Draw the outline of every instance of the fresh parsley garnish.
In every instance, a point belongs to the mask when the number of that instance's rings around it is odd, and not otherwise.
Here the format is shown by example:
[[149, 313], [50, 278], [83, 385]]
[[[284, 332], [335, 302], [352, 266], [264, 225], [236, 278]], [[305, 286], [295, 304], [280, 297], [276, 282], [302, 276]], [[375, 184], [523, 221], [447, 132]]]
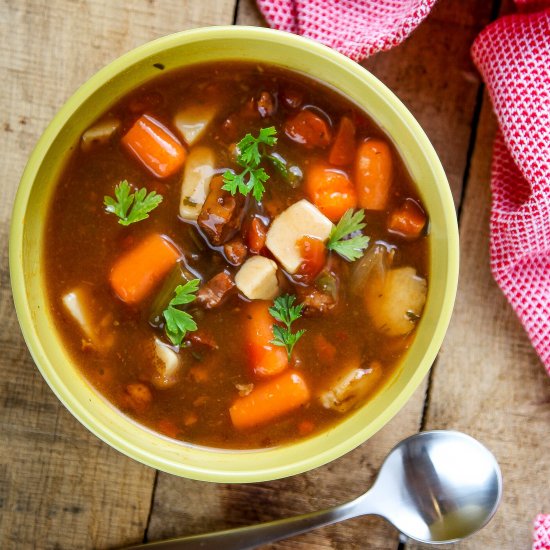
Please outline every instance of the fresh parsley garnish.
[[367, 225], [363, 222], [364, 218], [364, 210], [359, 210], [354, 214], [352, 209], [347, 210], [338, 223], [332, 230], [327, 243], [327, 248], [334, 251], [347, 260], [354, 261], [361, 257], [368, 245], [370, 238], [362, 234], [347, 238], [346, 237], [362, 230]]
[[238, 175], [228, 169], [223, 175], [223, 180], [224, 184], [221, 188], [230, 192], [233, 196], [237, 191], [246, 196], [251, 192], [256, 200], [260, 201], [265, 190], [264, 183], [270, 178], [263, 168], [259, 167], [261, 161], [264, 154], [262, 146], [272, 146], [277, 142], [276, 131], [275, 127], [269, 127], [263, 128], [259, 131], [258, 137], [254, 137], [249, 132], [237, 145], [238, 152], [237, 163], [245, 169]]
[[109, 196], [104, 196], [104, 202], [107, 212], [115, 214], [119, 217], [118, 223], [125, 226], [145, 219], [149, 217], [148, 213], [155, 209], [162, 201], [163, 197], [154, 191], [147, 193], [147, 189], [143, 188], [133, 193], [130, 192], [131, 188], [127, 180], [123, 180], [115, 188], [115, 194], [116, 200]]
[[288, 359], [290, 360], [294, 346], [305, 332], [304, 328], [294, 333], [291, 332], [291, 326], [293, 322], [300, 318], [302, 314], [303, 304], [293, 306], [296, 296], [287, 294], [279, 297], [274, 300], [274, 306], [269, 308], [269, 312], [273, 318], [285, 325], [285, 328], [278, 325], [273, 325], [273, 333], [275, 338], [269, 343], [286, 348]]
[[194, 279], [183, 285], [178, 285], [175, 290], [175, 295], [169, 303], [167, 308], [163, 311], [163, 315], [166, 322], [165, 327], [165, 331], [172, 344], [180, 346], [188, 331], [189, 332], [197, 330], [197, 325], [190, 314], [182, 310], [177, 308], [177, 306], [188, 304], [194, 301], [196, 298], [195, 294], [198, 289], [200, 279]]

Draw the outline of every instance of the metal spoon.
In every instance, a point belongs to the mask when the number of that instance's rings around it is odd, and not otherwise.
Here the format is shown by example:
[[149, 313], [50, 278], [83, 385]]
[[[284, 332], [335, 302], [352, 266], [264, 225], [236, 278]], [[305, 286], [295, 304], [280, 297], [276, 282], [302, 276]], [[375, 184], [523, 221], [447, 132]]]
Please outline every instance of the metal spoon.
[[414, 435], [402, 441], [388, 455], [372, 488], [361, 496], [350, 502], [325, 510], [247, 527], [191, 536], [131, 547], [170, 550], [192, 549], [217, 550], [245, 550], [309, 531], [315, 528], [366, 514], [375, 514], [385, 518], [407, 537], [428, 544], [456, 542], [474, 533], [486, 525], [495, 513], [501, 499], [502, 479], [499, 466], [493, 455], [480, 443], [468, 435], [452, 431], [429, 431]]

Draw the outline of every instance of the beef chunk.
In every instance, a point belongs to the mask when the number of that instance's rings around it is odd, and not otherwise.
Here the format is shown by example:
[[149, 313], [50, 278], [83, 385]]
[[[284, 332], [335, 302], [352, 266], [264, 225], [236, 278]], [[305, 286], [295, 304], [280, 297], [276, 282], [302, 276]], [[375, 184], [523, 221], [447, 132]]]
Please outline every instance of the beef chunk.
[[224, 271], [216, 275], [200, 288], [197, 294], [197, 302], [205, 308], [207, 309], [211, 309], [220, 305], [234, 288], [235, 284], [232, 278], [228, 272]]
[[240, 228], [245, 202], [245, 197], [237, 192], [233, 197], [230, 192], [222, 189], [223, 183], [222, 176], [213, 179], [211, 183], [209, 192], [198, 218], [198, 224], [213, 245], [218, 246], [223, 244], [232, 238]]

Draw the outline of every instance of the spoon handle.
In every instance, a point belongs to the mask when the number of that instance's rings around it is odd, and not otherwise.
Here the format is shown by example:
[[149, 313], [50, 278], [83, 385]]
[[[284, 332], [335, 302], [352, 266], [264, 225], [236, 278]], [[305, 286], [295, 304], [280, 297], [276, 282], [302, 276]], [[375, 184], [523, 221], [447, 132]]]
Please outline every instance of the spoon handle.
[[226, 550], [242, 550], [251, 549], [263, 544], [269, 543], [306, 532], [318, 527], [327, 525], [359, 515], [356, 502], [352, 501], [339, 506], [303, 515], [245, 527], [172, 539], [129, 547], [127, 550], [141, 549], [145, 547], [152, 550], [181, 550], [185, 549], [218, 550], [222, 548]]

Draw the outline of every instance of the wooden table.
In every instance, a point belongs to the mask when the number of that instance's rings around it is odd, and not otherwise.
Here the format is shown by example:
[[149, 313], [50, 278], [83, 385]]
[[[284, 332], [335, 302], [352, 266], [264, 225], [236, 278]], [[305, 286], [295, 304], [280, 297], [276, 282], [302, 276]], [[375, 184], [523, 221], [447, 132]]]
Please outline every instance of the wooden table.
[[[11, 207], [26, 159], [52, 116], [75, 89], [102, 66], [133, 47], [163, 35], [193, 27], [224, 24], [263, 24], [252, 0], [126, 0], [0, 0], [0, 34], [3, 38], [1, 102], [2, 161], [0, 165], [0, 412], [0, 547], [4, 549], [53, 549], [112, 548], [136, 542], [248, 524], [302, 513], [341, 502], [367, 489], [388, 450], [402, 438], [423, 429], [446, 428], [463, 430], [492, 448], [502, 467], [505, 486], [501, 508], [488, 528], [456, 548], [493, 549], [530, 549], [531, 523], [536, 512], [550, 511], [550, 382], [517, 319], [490, 276], [488, 252], [489, 174], [495, 121], [490, 104], [469, 55], [469, 47], [480, 30], [501, 11], [510, 10], [497, 0], [440, 0], [430, 16], [402, 46], [367, 60], [364, 65], [395, 91], [427, 131], [446, 169], [457, 207], [461, 237], [461, 277], [453, 320], [434, 368], [404, 409], [372, 439], [336, 462], [290, 479], [250, 485], [216, 485], [181, 479], [152, 470], [118, 453], [89, 433], [60, 404], [37, 371], [21, 337], [11, 298], [8, 271], [8, 236]], [[378, 518], [360, 518], [279, 543], [272, 548], [319, 549], [397, 549], [398, 533]]]

